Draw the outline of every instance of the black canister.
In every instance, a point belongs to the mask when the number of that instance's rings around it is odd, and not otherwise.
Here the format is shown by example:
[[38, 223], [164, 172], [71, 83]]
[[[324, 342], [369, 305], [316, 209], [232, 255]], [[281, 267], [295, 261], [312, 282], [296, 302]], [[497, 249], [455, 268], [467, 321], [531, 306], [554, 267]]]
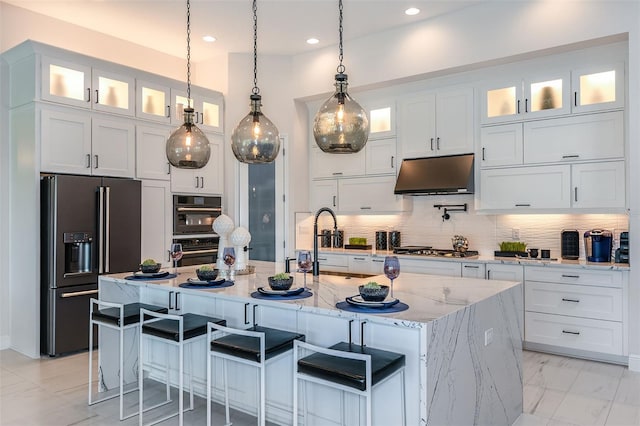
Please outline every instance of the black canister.
[[385, 231], [378, 231], [375, 233], [376, 249], [377, 250], [386, 251], [387, 249], [387, 232]]
[[338, 230], [335, 236], [334, 235], [333, 247], [336, 248], [342, 248], [344, 245], [344, 231], [342, 230]]
[[391, 231], [390, 230], [388, 239], [389, 243], [389, 249], [393, 249], [401, 246], [401, 235], [400, 231]]
[[321, 242], [321, 247], [326, 248], [330, 247], [332, 246], [331, 241], [331, 230], [326, 229], [322, 229], [320, 234]]

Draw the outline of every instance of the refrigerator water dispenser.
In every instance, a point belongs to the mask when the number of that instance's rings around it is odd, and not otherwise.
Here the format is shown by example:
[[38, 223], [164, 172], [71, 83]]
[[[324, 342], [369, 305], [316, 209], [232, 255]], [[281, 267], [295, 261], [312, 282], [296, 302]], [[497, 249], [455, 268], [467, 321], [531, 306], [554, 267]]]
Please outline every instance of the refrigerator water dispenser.
[[88, 273], [92, 273], [92, 243], [93, 239], [90, 233], [82, 232], [63, 233], [63, 240], [65, 247], [65, 277], [70, 275]]

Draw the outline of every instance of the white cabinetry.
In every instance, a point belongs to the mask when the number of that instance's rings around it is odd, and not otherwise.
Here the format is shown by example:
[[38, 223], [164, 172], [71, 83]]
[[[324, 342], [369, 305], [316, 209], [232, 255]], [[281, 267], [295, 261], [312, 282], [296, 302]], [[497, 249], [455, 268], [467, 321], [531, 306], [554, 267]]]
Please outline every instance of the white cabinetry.
[[136, 117], [166, 123], [170, 123], [171, 119], [171, 92], [169, 87], [161, 84], [140, 80], [136, 80]]
[[[202, 93], [193, 87], [190, 95], [192, 95], [191, 106], [194, 110], [194, 122], [199, 128], [205, 132], [215, 132], [220, 133], [224, 132], [223, 121], [223, 98], [221, 94], [216, 96]], [[188, 104], [187, 94], [184, 90], [171, 89], [171, 123], [178, 126], [184, 123], [184, 109]]]
[[93, 115], [86, 112], [46, 106], [40, 107], [41, 129], [40, 139], [41, 145], [41, 171], [52, 172], [121, 177], [133, 177], [135, 173], [135, 131], [133, 123], [129, 120], [111, 116]]
[[478, 278], [482, 279], [485, 278], [485, 264], [477, 262], [462, 262], [461, 267], [461, 276], [467, 278]]
[[523, 136], [522, 123], [516, 123], [497, 126], [488, 126], [481, 128], [480, 136], [481, 154], [481, 166], [486, 167], [512, 165], [518, 165], [523, 163]]
[[452, 261], [443, 261], [423, 259], [413, 259], [403, 258], [400, 260], [403, 273], [404, 272], [410, 272], [434, 275], [450, 276], [455, 277], [459, 277], [462, 275], [460, 262]]
[[366, 148], [357, 153], [351, 154], [332, 154], [323, 152], [316, 144], [312, 145], [310, 154], [312, 177], [313, 179], [330, 178], [357, 176], [365, 175], [366, 160], [365, 158]]
[[500, 280], [511, 281], [524, 282], [524, 271], [523, 266], [519, 265], [506, 264], [490, 263], [486, 263], [486, 279], [493, 280]]
[[322, 207], [330, 207], [337, 211], [338, 203], [338, 181], [334, 179], [328, 180], [312, 180], [310, 183], [310, 210], [315, 212]]
[[321, 270], [344, 272], [349, 272], [349, 259], [347, 255], [320, 253], [316, 256]]
[[572, 208], [585, 208], [606, 210], [612, 208], [621, 211], [625, 208], [625, 161], [612, 161], [608, 162], [577, 164], [571, 166], [572, 186], [573, 190], [572, 203]]
[[223, 177], [224, 157], [223, 136], [216, 134], [206, 134], [210, 143], [211, 153], [210, 159], [206, 166], [200, 169], [179, 169], [171, 166], [171, 191], [175, 193], [182, 193], [205, 194], [220, 195], [223, 191]]
[[474, 151], [473, 112], [473, 88], [462, 88], [423, 94], [401, 100], [399, 104], [400, 124], [399, 129], [401, 158], [413, 158], [468, 153]]
[[89, 65], [80, 64], [46, 56], [42, 56], [41, 83], [42, 91], [41, 96], [43, 100], [106, 112], [132, 116], [134, 112], [134, 97], [135, 79], [132, 77], [94, 68]]
[[143, 219], [141, 226], [141, 258], [144, 259], [152, 258], [165, 266], [171, 266], [171, 260], [169, 256], [169, 248], [172, 241], [173, 227], [173, 215], [172, 196], [170, 190], [169, 182], [154, 180], [142, 180], [142, 186], [141, 215]]
[[378, 176], [374, 177], [351, 178], [347, 179], [313, 180], [310, 184], [310, 207], [313, 212], [322, 207], [329, 206], [340, 212], [361, 213], [398, 212], [406, 210], [408, 202], [401, 196], [394, 194], [395, 176]]
[[608, 355], [622, 356], [627, 354], [626, 335], [626, 315], [625, 301], [627, 297], [628, 273], [621, 271], [578, 270], [566, 268], [525, 266], [525, 342], [550, 346], [559, 351], [567, 351], [572, 354], [587, 351], [596, 358]]
[[143, 179], [170, 180], [170, 164], [167, 159], [166, 154], [166, 142], [170, 134], [170, 129], [166, 127], [137, 125], [136, 128], [136, 178]]
[[588, 66], [572, 71], [572, 83], [573, 95], [572, 112], [586, 112], [624, 107], [625, 80], [624, 73], [624, 63], [618, 61], [617, 63], [601, 65], [599, 64]]

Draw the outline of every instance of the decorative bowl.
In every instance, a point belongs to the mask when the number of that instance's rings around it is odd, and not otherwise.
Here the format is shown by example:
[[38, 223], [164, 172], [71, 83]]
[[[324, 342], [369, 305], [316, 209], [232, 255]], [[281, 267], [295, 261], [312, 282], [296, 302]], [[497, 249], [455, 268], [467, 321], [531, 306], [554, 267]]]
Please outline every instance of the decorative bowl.
[[389, 292], [389, 286], [385, 285], [381, 285], [377, 288], [367, 287], [364, 285], [359, 285], [359, 293], [363, 300], [373, 302], [380, 302], [384, 300], [387, 296]]
[[140, 269], [142, 273], [155, 273], [159, 272], [161, 268], [161, 264], [159, 263], [155, 263], [157, 264], [146, 265], [142, 264], [140, 265]]
[[218, 270], [216, 269], [206, 270], [196, 269], [196, 274], [199, 280], [204, 281], [212, 281], [216, 279], [218, 275]]
[[272, 290], [288, 290], [291, 288], [293, 281], [293, 277], [291, 276], [285, 279], [277, 279], [271, 276], [268, 279], [269, 286], [270, 286]]

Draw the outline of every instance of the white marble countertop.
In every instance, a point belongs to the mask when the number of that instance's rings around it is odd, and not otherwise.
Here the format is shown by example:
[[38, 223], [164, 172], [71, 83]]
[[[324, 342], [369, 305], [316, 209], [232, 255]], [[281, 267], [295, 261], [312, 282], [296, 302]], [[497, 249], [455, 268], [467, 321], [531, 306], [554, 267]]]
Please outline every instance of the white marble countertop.
[[[111, 282], [144, 287], [160, 287], [193, 294], [223, 298], [243, 299], [252, 303], [289, 305], [293, 308], [338, 315], [344, 314], [335, 307], [336, 303], [344, 301], [346, 297], [358, 294], [358, 286], [369, 281], [376, 281], [382, 284], [388, 284], [388, 279], [383, 275], [367, 278], [351, 278], [329, 275], [321, 275], [314, 280], [311, 274], [307, 274], [307, 283], [314, 296], [304, 299], [282, 300], [255, 299], [250, 296], [259, 287], [268, 287], [267, 277], [282, 271], [283, 265], [268, 262], [252, 261], [251, 265], [256, 266], [256, 274], [237, 275], [234, 286], [218, 289], [213, 288], [201, 289], [180, 288], [178, 284], [186, 282], [187, 278], [195, 278], [195, 266], [178, 268], [178, 277], [173, 279], [148, 281], [136, 280], [125, 280], [131, 273], [105, 275], [100, 277], [100, 284]], [[394, 296], [410, 306], [408, 310], [396, 313], [378, 314], [358, 313], [359, 316], [370, 316], [395, 322], [399, 320], [420, 323], [425, 323], [442, 317], [521, 284], [517, 282], [438, 276], [410, 273], [402, 273], [394, 282]], [[303, 273], [293, 273], [295, 279], [293, 287], [300, 287], [303, 283]]]
[[626, 271], [630, 270], [630, 264], [607, 262], [588, 262], [584, 259], [573, 260], [555, 259], [543, 259], [539, 257], [535, 259], [521, 258], [486, 256], [481, 256], [465, 258], [453, 257], [437, 257], [416, 255], [400, 254], [394, 254], [390, 251], [361, 250], [338, 248], [321, 248], [317, 251], [320, 253], [346, 255], [364, 255], [374, 257], [383, 257], [393, 255], [401, 258], [430, 261], [447, 261], [471, 263], [487, 263], [518, 264], [532, 266], [556, 266], [586, 269], [609, 270], [617, 270]]

